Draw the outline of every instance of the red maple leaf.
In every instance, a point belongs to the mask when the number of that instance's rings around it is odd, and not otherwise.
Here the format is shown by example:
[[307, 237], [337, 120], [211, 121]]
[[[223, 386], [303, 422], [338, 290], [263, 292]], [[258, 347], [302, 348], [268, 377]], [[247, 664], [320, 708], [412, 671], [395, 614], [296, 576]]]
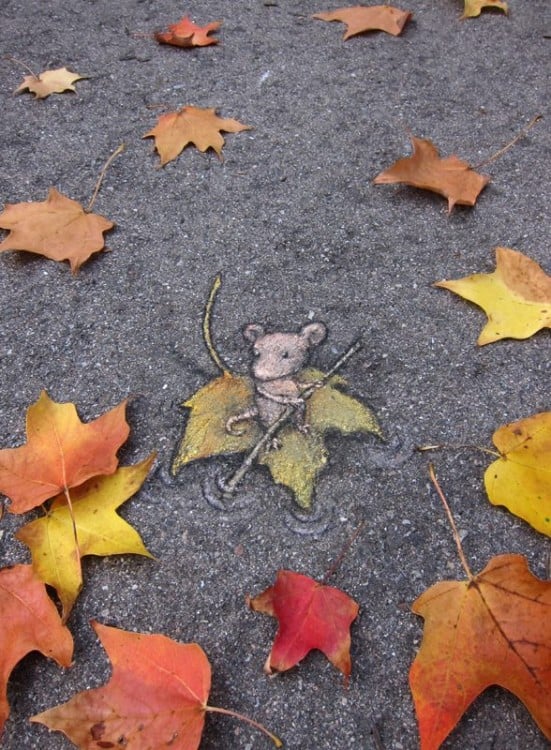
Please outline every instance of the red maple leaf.
[[318, 582], [306, 576], [290, 571], [282, 570], [277, 573], [276, 583], [257, 596], [247, 601], [253, 610], [274, 616], [279, 620], [279, 626], [271, 652], [265, 664], [265, 672], [284, 671], [299, 663], [313, 648], [322, 651], [332, 664], [343, 673], [347, 682], [351, 672], [350, 643], [350, 627], [360, 609], [353, 599], [338, 589]]
[[155, 38], [159, 43], [172, 45], [185, 48], [197, 46], [206, 46], [216, 44], [220, 41], [216, 38], [208, 35], [218, 30], [221, 25], [221, 21], [212, 22], [202, 27], [197, 25], [187, 17], [184, 16], [180, 21], [169, 26], [167, 32], [158, 32], [154, 34]]

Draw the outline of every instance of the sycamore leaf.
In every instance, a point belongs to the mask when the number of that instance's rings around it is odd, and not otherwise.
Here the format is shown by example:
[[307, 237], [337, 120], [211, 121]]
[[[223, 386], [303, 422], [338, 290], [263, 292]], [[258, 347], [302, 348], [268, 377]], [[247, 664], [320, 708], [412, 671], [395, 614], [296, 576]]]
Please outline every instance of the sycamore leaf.
[[169, 26], [167, 32], [159, 32], [155, 33], [155, 38], [159, 43], [171, 45], [184, 48], [217, 44], [220, 39], [208, 35], [218, 30], [222, 23], [218, 21], [212, 22], [202, 27], [198, 26], [187, 17], [184, 16], [180, 21]]
[[27, 90], [35, 95], [35, 98], [45, 98], [54, 93], [61, 93], [67, 91], [76, 91], [73, 83], [86, 77], [70, 71], [64, 67], [55, 70], [51, 70], [43, 72], [36, 76], [32, 75], [25, 76], [22, 84], [16, 89], [15, 94]]
[[73, 641], [70, 632], [62, 623], [54, 604], [47, 594], [44, 584], [37, 579], [30, 565], [17, 565], [13, 567], [0, 570], [0, 736], [9, 713], [9, 705], [7, 699], [7, 682], [14, 667], [26, 654], [36, 649], [46, 657], [54, 659], [60, 666], [70, 667], [73, 651]]
[[450, 213], [455, 205], [474, 206], [480, 193], [490, 180], [488, 176], [482, 175], [472, 170], [468, 164], [455, 156], [441, 158], [437, 149], [430, 140], [416, 138], [411, 136], [414, 152], [412, 156], [400, 159], [393, 164], [390, 168], [380, 173], [374, 180], [374, 184], [383, 184], [402, 183], [441, 194], [448, 199], [448, 210]]
[[[321, 388], [316, 390], [306, 401], [306, 421], [310, 428], [308, 434], [301, 433], [294, 426], [284, 425], [277, 435], [279, 448], [261, 452], [258, 461], [269, 469], [275, 482], [285, 485], [293, 492], [296, 502], [303, 508], [310, 508], [317, 475], [326, 463], [328, 454], [323, 439], [328, 432], [337, 431], [347, 434], [359, 432], [373, 433], [381, 438], [381, 432], [375, 416], [368, 407], [338, 389], [347, 383], [342, 377], [334, 376]], [[185, 431], [172, 464], [174, 474], [191, 461], [221, 454], [250, 452], [263, 434], [256, 421], [244, 421], [240, 427], [241, 435], [230, 434], [226, 426], [228, 419], [251, 408], [254, 402], [254, 387], [251, 378], [225, 373], [203, 387], [184, 404], [191, 411]], [[309, 368], [299, 374], [298, 379], [303, 386], [322, 379], [323, 372]]]
[[331, 11], [314, 14], [313, 18], [326, 21], [339, 21], [347, 24], [347, 30], [343, 37], [344, 41], [355, 35], [366, 32], [380, 30], [396, 36], [400, 34], [408, 20], [412, 17], [412, 13], [400, 10], [389, 5], [379, 5], [367, 7], [363, 6], [345, 7]]
[[508, 13], [508, 4], [502, 0], [464, 0], [464, 11], [462, 17], [462, 19], [473, 17], [478, 17], [481, 13], [482, 9], [487, 8], [499, 9], [506, 14]]
[[498, 685], [511, 692], [522, 701], [546, 737], [551, 738], [551, 582], [538, 579], [529, 571], [526, 559], [520, 555], [503, 555], [492, 558], [482, 573], [464, 581], [443, 581], [432, 586], [414, 602], [412, 610], [425, 619], [423, 641], [410, 670], [410, 683], [418, 719], [422, 750], [437, 750], [472, 702], [489, 686]]
[[543, 412], [519, 421], [502, 426], [493, 434], [493, 441], [501, 456], [488, 467], [484, 476], [485, 487], [491, 504], [506, 506], [509, 511], [528, 522], [538, 531], [551, 536], [551, 412]]
[[84, 211], [81, 204], [64, 196], [52, 187], [45, 202], [7, 204], [5, 209], [0, 214], [0, 228], [10, 230], [10, 235], [0, 243], [0, 251], [20, 250], [38, 254], [57, 261], [69, 260], [72, 273], [76, 274], [82, 264], [88, 260], [92, 254], [99, 252], [104, 248], [104, 234], [116, 225], [102, 216]]
[[318, 582], [306, 576], [287, 570], [279, 570], [275, 584], [257, 596], [248, 600], [249, 606], [255, 611], [273, 616], [278, 619], [279, 626], [272, 648], [265, 665], [265, 672], [288, 670], [299, 662], [313, 649], [321, 650], [332, 664], [341, 671], [347, 682], [351, 672], [350, 643], [350, 626], [358, 615], [359, 607], [353, 599], [338, 589]]
[[63, 732], [80, 750], [98, 750], [102, 748], [127, 748], [134, 750], [147, 750], [166, 748], [173, 750], [198, 750], [207, 712], [217, 712], [243, 719], [266, 733], [278, 748], [282, 746], [281, 741], [257, 723], [232, 711], [206, 705], [211, 685], [211, 668], [207, 656], [197, 643], [181, 644], [159, 634], [142, 634], [125, 631], [91, 622], [111, 661], [113, 674], [106, 685], [79, 693], [67, 702], [30, 718], [53, 730]]
[[94, 421], [84, 424], [80, 421], [74, 405], [70, 403], [57, 403], [51, 400], [46, 392], [42, 391], [38, 401], [29, 408], [27, 414], [27, 442], [24, 446], [0, 450], [0, 491], [12, 500], [8, 510], [13, 513], [24, 513], [68, 488], [78, 486], [91, 477], [100, 474], [112, 474], [118, 466], [117, 451], [128, 437], [129, 429], [125, 419], [126, 400]]
[[490, 274], [478, 274], [455, 280], [438, 282], [434, 285], [447, 289], [476, 304], [486, 312], [488, 322], [480, 334], [477, 344], [484, 345], [505, 338], [524, 339], [531, 336], [542, 328], [551, 328], [551, 279], [536, 262], [514, 249], [500, 247], [496, 249], [496, 270]]
[[213, 149], [221, 159], [221, 152], [225, 142], [220, 132], [227, 132], [236, 133], [251, 129], [251, 127], [243, 124], [234, 119], [225, 119], [217, 117], [215, 108], [204, 109], [191, 106], [186, 106], [177, 112], [173, 112], [162, 115], [153, 129], [143, 136], [144, 138], [153, 137], [155, 141], [155, 147], [161, 157], [161, 166], [175, 159], [187, 145], [193, 144], [202, 152], [206, 152], [209, 148]]
[[119, 468], [115, 473], [108, 476], [95, 476], [70, 492], [72, 512], [63, 493], [53, 500], [47, 515], [25, 525], [17, 532], [16, 537], [31, 549], [33, 567], [40, 580], [56, 589], [62, 605], [62, 620], [66, 621], [82, 587], [81, 558], [87, 555], [140, 554], [151, 558], [137, 531], [116, 513], [116, 509], [137, 492], [145, 479], [155, 458], [154, 453], [140, 464]]

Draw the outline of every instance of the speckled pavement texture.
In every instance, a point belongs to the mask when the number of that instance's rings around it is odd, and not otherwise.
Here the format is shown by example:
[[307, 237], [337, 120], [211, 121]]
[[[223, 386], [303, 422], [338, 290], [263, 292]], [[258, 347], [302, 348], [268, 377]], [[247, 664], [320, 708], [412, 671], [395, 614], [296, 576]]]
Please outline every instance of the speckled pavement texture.
[[[110, 166], [94, 209], [118, 225], [107, 237], [108, 253], [98, 254], [73, 278], [67, 264], [15, 252], [1, 254], [0, 443], [4, 448], [25, 442], [25, 411], [44, 388], [55, 401], [74, 401], [83, 420], [92, 419], [130, 395], [131, 438], [119, 454], [124, 465], [158, 450], [155, 472], [122, 512], [141, 534], [156, 560], [129, 556], [86, 559], [84, 588], [68, 623], [76, 640], [74, 666], [66, 671], [34, 652], [15, 669], [8, 684], [11, 712], [1, 746], [7, 750], [67, 750], [72, 743], [27, 718], [109, 678], [109, 665], [88, 621], [201, 643], [214, 667], [210, 703], [241, 711], [264, 723], [293, 750], [414, 750], [419, 744], [407, 674], [422, 635], [422, 621], [409, 610], [414, 599], [438, 579], [464, 577], [449, 526], [427, 474], [431, 458], [455, 515], [471, 567], [479, 572], [496, 553], [523, 553], [536, 576], [546, 577], [549, 540], [487, 500], [481, 478], [491, 458], [473, 449], [421, 454], [413, 447], [429, 443], [490, 445], [497, 426], [551, 408], [550, 331], [521, 342], [508, 340], [478, 348], [475, 342], [485, 319], [482, 311], [432, 283], [493, 269], [495, 246], [516, 247], [551, 272], [549, 249], [549, 64], [551, 25], [549, 0], [510, 0], [510, 17], [494, 11], [462, 23], [460, 0], [412, 0], [406, 6], [415, 16], [400, 38], [377, 32], [342, 42], [343, 25], [312, 20], [311, 14], [338, 6], [316, 0], [92, 1], [2, 0], [0, 8], [1, 51], [39, 71], [65, 65], [85, 76], [76, 92], [37, 101], [27, 94], [12, 96], [26, 71], [12, 61], [1, 59], [0, 202], [44, 201], [50, 185], [86, 204], [105, 159], [123, 141], [127, 150]], [[328, 441], [330, 459], [318, 482], [313, 521], [295, 519], [290, 494], [259, 469], [249, 472], [232, 511], [216, 510], [204, 495], [239, 464], [235, 456], [190, 464], [174, 479], [168, 469], [187, 416], [180, 403], [218, 374], [201, 337], [204, 305], [217, 272], [223, 279], [211, 324], [216, 347], [234, 372], [247, 372], [249, 353], [240, 330], [252, 321], [274, 330], [298, 330], [307, 320], [324, 320], [330, 333], [311, 363], [325, 370], [361, 334], [365, 347], [343, 369], [351, 394], [371, 405], [388, 439], [334, 434]], [[277, 623], [246, 608], [245, 596], [263, 591], [285, 567], [320, 579], [362, 521], [365, 527], [331, 580], [360, 603], [360, 615], [352, 629], [353, 674], [348, 690], [335, 670], [319, 652], [273, 680], [262, 673]], [[373, 186], [372, 178], [410, 150], [408, 133], [432, 139], [441, 151], [477, 165], [510, 140], [539, 112], [545, 118], [486, 171], [492, 178], [474, 208], [457, 208], [448, 216], [443, 197], [404, 186]], [[475, 702], [444, 746], [447, 750], [542, 750], [550, 746], [517, 698], [493, 687]], [[190, 148], [161, 170], [150, 140], [142, 140], [160, 115], [188, 104], [211, 107], [254, 128], [225, 138], [224, 161]], [[200, 24], [223, 19], [219, 45], [190, 51], [158, 45], [146, 35], [178, 20], [185, 12]], [[224, 716], [208, 716], [201, 750], [249, 750], [271, 746], [257, 731]], [[26, 550], [12, 535], [23, 521], [8, 513], [0, 524], [0, 565], [28, 561]]]

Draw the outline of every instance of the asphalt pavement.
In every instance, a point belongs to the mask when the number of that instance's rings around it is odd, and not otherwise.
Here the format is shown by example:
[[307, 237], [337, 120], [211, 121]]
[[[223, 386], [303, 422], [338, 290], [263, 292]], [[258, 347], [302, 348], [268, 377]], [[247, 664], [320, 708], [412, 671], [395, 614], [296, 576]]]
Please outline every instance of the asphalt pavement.
[[[549, 0], [510, 0], [510, 15], [487, 10], [479, 18], [460, 22], [461, 0], [410, 0], [413, 18], [399, 38], [376, 32], [342, 42], [344, 25], [313, 20], [311, 14], [338, 7], [318, 0], [149, 2], [137, 0], [3, 0], [0, 4], [1, 204], [44, 200], [51, 186], [86, 205], [103, 164], [121, 142], [127, 147], [107, 171], [94, 210], [117, 224], [105, 237], [109, 252], [96, 255], [73, 278], [67, 264], [20, 252], [1, 253], [0, 446], [9, 448], [25, 442], [25, 412], [44, 388], [56, 402], [74, 401], [83, 420], [91, 420], [130, 395], [131, 438], [121, 452], [121, 464], [136, 463], [154, 449], [159, 453], [153, 474], [121, 513], [137, 528], [156, 560], [130, 556], [85, 559], [85, 585], [68, 623], [75, 638], [75, 665], [66, 671], [34, 652], [13, 671], [9, 685], [11, 712], [1, 745], [8, 750], [65, 750], [72, 743], [27, 718], [107, 680], [110, 667], [88, 621], [200, 643], [214, 667], [210, 704], [236, 709], [265, 724], [291, 748], [303, 750], [415, 750], [419, 740], [407, 676], [422, 635], [422, 621], [409, 610], [412, 602], [435, 581], [464, 577], [445, 514], [427, 475], [431, 459], [454, 513], [471, 567], [478, 572], [497, 553], [523, 553], [537, 576], [547, 577], [550, 542], [522, 521], [488, 503], [481, 478], [491, 458], [474, 449], [415, 452], [415, 446], [435, 443], [491, 446], [492, 432], [501, 425], [551, 408], [550, 330], [528, 339], [476, 346], [484, 312], [432, 283], [494, 269], [496, 245], [517, 248], [551, 271], [549, 248], [549, 64], [551, 25]], [[225, 512], [207, 501], [218, 476], [229, 476], [239, 462], [234, 456], [199, 461], [171, 477], [170, 462], [187, 420], [181, 403], [218, 374], [202, 338], [205, 302], [217, 273], [223, 277], [212, 318], [213, 341], [232, 372], [247, 373], [250, 358], [242, 327], [255, 322], [272, 331], [296, 331], [312, 319], [326, 323], [329, 336], [313, 353], [312, 364], [326, 370], [361, 334], [365, 346], [343, 368], [350, 393], [374, 409], [386, 437], [331, 435], [329, 461], [319, 478], [312, 518], [297, 517], [291, 495], [258, 467], [248, 473], [234, 505]], [[353, 670], [349, 688], [321, 653], [311, 654], [295, 669], [271, 679], [261, 671], [276, 630], [276, 621], [247, 609], [244, 596], [264, 591], [282, 567], [321, 579], [362, 521], [365, 526], [331, 580], [361, 605], [352, 631]], [[537, 113], [544, 118], [512, 148], [482, 171], [492, 176], [474, 208], [458, 207], [448, 216], [445, 198], [406, 186], [373, 185], [374, 176], [410, 151], [409, 133], [432, 140], [442, 152], [477, 165], [513, 139]], [[444, 746], [448, 750], [542, 750], [550, 745], [514, 695], [493, 687], [477, 699]], [[186, 106], [215, 107], [220, 115], [251, 125], [250, 131], [227, 135], [222, 160], [191, 147], [162, 169], [147, 134], [161, 114]], [[220, 45], [186, 50], [159, 45], [149, 36], [186, 13], [199, 24], [221, 19]], [[36, 101], [30, 94], [12, 95], [27, 71], [4, 55], [19, 59], [36, 71], [65, 66], [87, 77], [76, 84], [76, 91]], [[248, 750], [270, 746], [266, 738], [244, 724], [220, 715], [208, 715], [201, 750]], [[29, 561], [26, 549], [12, 536], [23, 520], [7, 513], [0, 524], [0, 566]]]

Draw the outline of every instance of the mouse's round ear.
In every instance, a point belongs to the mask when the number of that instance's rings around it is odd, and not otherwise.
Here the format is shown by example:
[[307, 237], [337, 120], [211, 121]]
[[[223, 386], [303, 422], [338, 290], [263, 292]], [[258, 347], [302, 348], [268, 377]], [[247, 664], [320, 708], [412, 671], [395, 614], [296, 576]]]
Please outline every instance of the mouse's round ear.
[[301, 337], [305, 338], [310, 347], [320, 344], [325, 338], [327, 334], [327, 328], [324, 323], [317, 322], [306, 325], [302, 328], [300, 333]]
[[263, 336], [265, 332], [263, 326], [256, 324], [248, 324], [243, 330], [243, 335], [246, 340], [253, 343], [261, 336]]

